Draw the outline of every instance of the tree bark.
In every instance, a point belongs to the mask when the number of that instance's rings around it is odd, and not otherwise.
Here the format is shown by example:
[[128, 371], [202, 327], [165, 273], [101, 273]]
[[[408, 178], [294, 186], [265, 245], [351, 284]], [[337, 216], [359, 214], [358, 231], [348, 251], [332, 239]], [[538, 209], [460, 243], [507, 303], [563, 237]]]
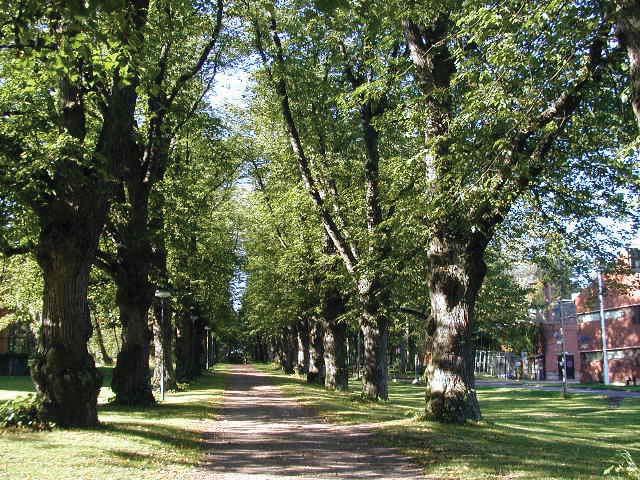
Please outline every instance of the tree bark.
[[439, 421], [461, 423], [467, 420], [480, 420], [481, 414], [475, 390], [474, 363], [474, 350], [472, 332], [477, 297], [486, 273], [486, 266], [483, 258], [486, 242], [463, 241], [457, 236], [440, 233], [432, 239], [428, 254], [430, 268], [429, 279], [431, 310], [435, 327], [428, 350], [426, 372], [426, 414]]
[[640, 129], [640, 0], [617, 0], [618, 11], [617, 14], [617, 36], [622, 46], [626, 49], [629, 61], [629, 73], [631, 93], [631, 102], [634, 114]]
[[148, 188], [139, 186], [136, 182], [129, 182], [127, 186], [131, 205], [128, 211], [129, 217], [120, 233], [123, 241], [118, 247], [118, 263], [115, 269], [116, 299], [119, 309], [122, 328], [122, 348], [118, 356], [112, 379], [112, 388], [115, 394], [115, 402], [121, 404], [146, 406], [155, 403], [151, 385], [151, 377], [149, 364], [151, 335], [148, 324], [148, 314], [153, 298], [154, 290], [149, 278], [153, 254], [148, 234]]
[[39, 339], [39, 348], [31, 370], [37, 389], [44, 397], [43, 415], [62, 427], [87, 427], [97, 425], [97, 398], [103, 380], [86, 346], [92, 332], [87, 296], [88, 281], [91, 262], [96, 246], [101, 225], [94, 223], [92, 219], [68, 216], [63, 219], [49, 219], [49, 224], [41, 231], [37, 258], [43, 273], [44, 284], [42, 324]]
[[199, 370], [194, 363], [195, 353], [194, 348], [197, 335], [196, 335], [194, 322], [191, 318], [192, 314], [188, 309], [180, 315], [179, 320], [178, 333], [176, 341], [176, 374], [178, 381], [188, 382], [192, 380], [199, 374]]
[[310, 333], [309, 352], [309, 367], [307, 377], [307, 383], [325, 384], [325, 372], [324, 355], [323, 340], [324, 334], [322, 326], [319, 321], [313, 321]]
[[329, 285], [323, 293], [322, 304], [324, 337], [323, 341], [325, 372], [325, 388], [335, 390], [348, 390], [348, 371], [346, 361], [346, 324], [337, 319], [345, 310], [344, 301], [340, 293], [334, 286]]
[[283, 331], [280, 342], [280, 362], [284, 373], [289, 375], [295, 373], [295, 364], [297, 357], [297, 339], [292, 327], [288, 326], [283, 329]]
[[298, 352], [297, 373], [305, 375], [309, 372], [309, 353], [310, 349], [309, 328], [309, 324], [308, 320], [303, 320], [298, 323], [296, 330], [297, 334]]
[[101, 327], [98, 319], [94, 314], [93, 319], [93, 323], [96, 335], [96, 341], [101, 354], [102, 360], [105, 365], [113, 365], [113, 360], [108, 353], [105, 345]]
[[[171, 318], [172, 314], [169, 304], [165, 301], [163, 306], [159, 301], [154, 304], [153, 327], [155, 362], [152, 380], [152, 386], [159, 386], [162, 378], [162, 368], [164, 368], [164, 375], [165, 389], [170, 390], [175, 389], [177, 385], [173, 357], [174, 331]], [[161, 363], [164, 359], [164, 365]]]

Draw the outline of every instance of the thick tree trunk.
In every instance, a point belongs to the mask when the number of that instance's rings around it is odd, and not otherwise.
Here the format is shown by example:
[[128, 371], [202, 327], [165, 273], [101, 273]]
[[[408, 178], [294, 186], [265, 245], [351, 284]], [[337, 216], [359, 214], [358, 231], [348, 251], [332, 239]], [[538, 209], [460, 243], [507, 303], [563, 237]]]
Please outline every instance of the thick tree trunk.
[[306, 375], [309, 370], [309, 353], [310, 349], [309, 330], [309, 323], [307, 319], [298, 323], [297, 328], [298, 356], [297, 366], [296, 369], [298, 374]]
[[193, 357], [193, 322], [191, 319], [190, 312], [186, 311], [179, 316], [178, 325], [178, 334], [176, 340], [176, 372], [177, 380], [183, 382], [193, 380], [193, 367], [192, 363]]
[[281, 366], [285, 374], [293, 374], [295, 371], [295, 364], [297, 357], [297, 338], [292, 327], [284, 327], [281, 339], [280, 351], [281, 349], [280, 360]]
[[441, 234], [432, 240], [429, 250], [429, 261], [430, 267], [429, 280], [431, 307], [435, 329], [428, 348], [426, 372], [426, 414], [437, 421], [462, 423], [467, 420], [477, 420], [482, 418], [475, 390], [474, 363], [474, 347], [472, 339], [472, 332], [476, 300], [486, 272], [486, 267], [483, 259], [486, 242], [466, 242]]
[[346, 361], [346, 323], [334, 321], [324, 323], [324, 336], [323, 340], [325, 373], [325, 388], [332, 390], [337, 390], [346, 391], [348, 388], [348, 373]]
[[101, 327], [98, 319], [94, 314], [93, 319], [93, 323], [95, 331], [96, 336], [96, 340], [104, 365], [113, 365], [113, 360], [108, 353], [105, 345]]
[[359, 286], [362, 308], [360, 327], [363, 334], [364, 351], [363, 386], [362, 392], [364, 397], [372, 400], [383, 399], [388, 399], [388, 352], [389, 324], [388, 320], [381, 310], [380, 298], [383, 293], [378, 280], [369, 283], [361, 281]]
[[617, 35], [622, 46], [626, 49], [629, 61], [629, 74], [631, 90], [631, 103], [639, 128], [640, 126], [640, 0], [617, 0], [618, 11], [617, 14]]
[[307, 382], [310, 383], [324, 384], [325, 380], [325, 369], [324, 358], [323, 337], [324, 335], [322, 327], [319, 321], [314, 321], [310, 331], [309, 354], [309, 367], [307, 377]]
[[148, 314], [153, 298], [154, 290], [149, 278], [153, 254], [148, 236], [147, 220], [148, 214], [148, 190], [144, 188], [140, 189], [135, 185], [129, 185], [128, 189], [132, 204], [128, 212], [130, 216], [120, 233], [123, 241], [118, 248], [118, 263], [114, 277], [116, 285], [116, 299], [119, 309], [122, 332], [122, 348], [118, 356], [113, 374], [112, 385], [116, 403], [127, 405], [147, 406], [155, 402], [152, 391], [150, 366], [149, 366], [151, 334], [148, 323]]
[[99, 230], [80, 223], [71, 224], [72, 217], [60, 222], [52, 222], [41, 232], [38, 253], [38, 261], [42, 269], [44, 281], [42, 325], [39, 338], [39, 348], [31, 370], [37, 389], [44, 397], [43, 415], [63, 427], [84, 427], [97, 425], [97, 397], [103, 380], [88, 351], [87, 344], [92, 332], [87, 296], [89, 273]]
[[112, 388], [115, 394], [115, 402], [124, 405], [136, 405], [145, 406], [155, 403], [151, 387], [149, 362], [151, 334], [148, 327], [148, 318], [147, 313], [149, 305], [145, 305], [134, 301], [130, 298], [119, 298], [119, 305], [123, 345], [117, 359], [116, 366], [113, 371]]

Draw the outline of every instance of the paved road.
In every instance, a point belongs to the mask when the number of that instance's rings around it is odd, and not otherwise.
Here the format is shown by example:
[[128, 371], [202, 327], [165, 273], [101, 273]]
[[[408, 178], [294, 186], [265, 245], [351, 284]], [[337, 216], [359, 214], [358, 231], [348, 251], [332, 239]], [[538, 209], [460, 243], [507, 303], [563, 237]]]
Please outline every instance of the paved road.
[[[476, 380], [476, 387], [496, 387], [519, 388], [523, 388], [535, 390], [561, 391], [562, 387], [558, 385], [547, 385], [541, 382], [525, 382], [490, 380]], [[575, 388], [568, 384], [568, 392], [572, 394], [590, 394], [621, 398], [640, 398], [640, 392], [615, 390], [580, 388]]]
[[302, 407], [293, 400], [284, 396], [278, 387], [271, 384], [268, 375], [259, 372], [249, 365], [237, 365], [231, 370], [225, 392], [221, 417], [207, 437], [207, 452], [205, 460], [195, 477], [199, 479], [232, 480], [269, 480], [298, 478], [313, 479], [372, 479], [401, 480], [423, 479], [421, 472], [409, 459], [393, 449], [375, 446], [373, 429], [369, 426], [338, 426], [324, 423], [309, 410]]

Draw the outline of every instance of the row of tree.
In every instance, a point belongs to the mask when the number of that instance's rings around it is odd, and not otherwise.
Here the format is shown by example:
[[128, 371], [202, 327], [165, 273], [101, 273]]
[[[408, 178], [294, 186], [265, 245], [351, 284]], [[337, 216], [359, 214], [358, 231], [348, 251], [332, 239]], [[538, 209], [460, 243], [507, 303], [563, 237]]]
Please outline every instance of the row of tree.
[[[91, 270], [94, 264], [107, 274], [115, 287], [114, 297], [122, 337], [112, 381], [116, 402], [137, 405], [153, 404], [149, 357], [152, 337], [148, 316], [156, 287], [175, 288], [177, 374], [188, 379], [200, 371], [198, 348], [210, 317], [229, 315], [228, 285], [235, 269], [234, 234], [226, 206], [236, 167], [227, 150], [231, 141], [204, 101], [225, 58], [224, 2], [98, 1], [83, 2], [4, 1], [0, 17], [0, 132], [1, 244], [4, 255], [33, 253], [43, 278], [43, 301], [38, 351], [30, 369], [38, 390], [44, 397], [44, 414], [62, 426], [91, 426], [98, 422], [96, 402], [102, 380], [87, 346], [92, 330], [87, 289], [97, 284], [99, 302], [108, 292], [100, 292], [100, 274]], [[169, 316], [156, 313], [155, 340], [156, 366], [166, 364], [169, 384], [175, 383], [172, 366], [174, 330]]]
[[[571, 245], [575, 251], [589, 251], [594, 242], [615, 243], [601, 217], [635, 220], [638, 182], [636, 138], [640, 83], [639, 1], [485, 1], [315, 0], [242, 1], [96, 0], [73, 2], [15, 0], [0, 11], [0, 246], [5, 255], [33, 252], [43, 277], [43, 311], [38, 354], [31, 370], [49, 415], [62, 425], [91, 425], [97, 422], [96, 399], [101, 380], [86, 346], [92, 332], [87, 294], [95, 264], [113, 279], [122, 337], [112, 385], [118, 402], [141, 404], [153, 402], [148, 372], [151, 338], [147, 319], [156, 286], [175, 285], [179, 352], [194, 344], [211, 314], [231, 317], [229, 282], [235, 273], [235, 220], [229, 188], [242, 161], [255, 184], [242, 209], [242, 242], [249, 278], [242, 317], [252, 329], [292, 344], [294, 326], [315, 367], [322, 347], [328, 387], [344, 387], [345, 320], [354, 322], [362, 334], [363, 396], [387, 399], [389, 334], [398, 331], [397, 315], [410, 314], [427, 347], [427, 412], [437, 419], [455, 421], [480, 418], [472, 367], [477, 307], [490, 256], [494, 279], [504, 270], [506, 246]], [[254, 86], [249, 108], [226, 117], [228, 130], [205, 107], [218, 69], [242, 61], [252, 66]], [[171, 365], [172, 327], [157, 315], [155, 351]]]
[[363, 336], [363, 395], [371, 399], [388, 398], [388, 339], [400, 312], [418, 314], [427, 339], [427, 413], [436, 419], [458, 422], [481, 417], [475, 392], [473, 358], [477, 313], [495, 312], [496, 304], [479, 312], [478, 302], [489, 267], [495, 280], [515, 251], [526, 260], [544, 259], [556, 270], [567, 270], [558, 251], [573, 261], [606, 249], [615, 236], [602, 217], [632, 222], [637, 219], [637, 126], [632, 118], [638, 118], [638, 1], [604, 2], [511, 1], [503, 2], [295, 0], [260, 4], [247, 9], [248, 28], [260, 64], [248, 122], [254, 149], [252, 171], [256, 192], [246, 240], [249, 277], [245, 314], [257, 331], [271, 331], [287, 369], [297, 332], [309, 330], [310, 369], [314, 369], [317, 332], [323, 329], [327, 387], [344, 387], [344, 321], [354, 318]]

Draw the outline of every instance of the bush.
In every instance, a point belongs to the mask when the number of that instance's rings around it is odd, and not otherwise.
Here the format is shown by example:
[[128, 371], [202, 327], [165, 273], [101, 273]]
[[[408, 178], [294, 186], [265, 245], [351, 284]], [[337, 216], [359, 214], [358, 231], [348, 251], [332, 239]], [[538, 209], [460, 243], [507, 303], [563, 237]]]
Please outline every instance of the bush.
[[46, 420], [41, 415], [43, 403], [43, 399], [40, 395], [32, 394], [31, 394], [0, 404], [0, 428], [22, 428], [34, 430], [49, 430], [56, 425]]
[[615, 474], [620, 477], [631, 480], [640, 480], [640, 468], [634, 461], [629, 452], [625, 450], [621, 452], [618, 456], [620, 459], [617, 463], [611, 466], [604, 471], [605, 476], [612, 476]]

